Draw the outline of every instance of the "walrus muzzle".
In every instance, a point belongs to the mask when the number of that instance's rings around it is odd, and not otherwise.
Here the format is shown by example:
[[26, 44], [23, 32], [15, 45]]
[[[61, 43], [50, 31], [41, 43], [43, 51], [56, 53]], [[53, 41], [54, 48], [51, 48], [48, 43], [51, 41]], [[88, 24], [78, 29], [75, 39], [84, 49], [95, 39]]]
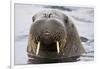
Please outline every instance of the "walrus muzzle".
[[50, 55], [50, 51], [51, 52], [58, 54], [61, 52], [61, 47], [62, 47], [64, 46], [60, 46], [63, 44], [61, 43], [66, 44], [64, 43], [66, 38], [67, 38], [67, 34], [65, 28], [59, 21], [60, 20], [56, 20], [49, 18], [46, 20], [44, 19], [36, 20], [32, 25], [30, 34], [32, 34], [32, 37], [31, 37], [33, 41], [33, 43], [37, 44], [36, 45], [36, 48], [34, 49], [35, 51], [34, 52], [38, 57], [38, 55], [41, 56], [45, 55], [44, 53], [43, 55], [39, 52], [45, 52], [43, 53], [48, 52]]

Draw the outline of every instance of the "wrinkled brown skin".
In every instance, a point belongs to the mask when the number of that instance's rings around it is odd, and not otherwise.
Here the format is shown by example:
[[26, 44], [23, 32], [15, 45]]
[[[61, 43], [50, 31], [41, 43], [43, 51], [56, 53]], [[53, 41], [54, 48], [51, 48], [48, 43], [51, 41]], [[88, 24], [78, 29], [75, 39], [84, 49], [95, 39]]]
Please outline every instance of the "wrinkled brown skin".
[[[61, 23], [65, 23], [62, 25], [64, 25], [64, 29], [65, 29], [67, 33], [64, 37], [65, 37], [62, 41], [60, 48], [61, 51], [60, 56], [60, 57], [64, 57], [63, 59], [59, 58], [59, 56], [56, 57], [57, 59], [48, 58], [47, 56], [45, 57], [47, 58], [43, 59], [42, 58], [35, 55], [36, 47], [37, 43], [36, 45], [36, 39], [35, 41], [36, 37], [31, 33], [32, 31], [31, 29], [30, 31], [28, 40], [27, 53], [28, 51], [28, 56], [32, 58], [36, 58], [33, 60], [29, 59], [29, 63], [51, 63], [55, 62], [53, 63], [60, 62], [72, 62], [78, 60], [76, 59], [80, 57], [80, 54], [81, 56], [84, 52], [85, 54], [85, 51], [82, 45], [80, 40], [79, 35], [75, 26], [73, 22], [68, 16], [63, 13], [56, 10], [51, 10], [47, 11], [42, 11], [33, 16], [32, 20], [33, 18], [33, 22], [34, 24], [35, 20], [38, 20], [42, 18], [42, 16], [44, 13], [47, 14], [49, 13], [50, 15], [50, 13], [56, 16], [56, 17], [52, 17], [59, 20], [63, 22]], [[56, 18], [57, 16], [59, 18]], [[31, 27], [33, 27], [32, 25]], [[66, 36], [67, 34], [67, 38]], [[50, 53], [49, 54], [50, 56]]]

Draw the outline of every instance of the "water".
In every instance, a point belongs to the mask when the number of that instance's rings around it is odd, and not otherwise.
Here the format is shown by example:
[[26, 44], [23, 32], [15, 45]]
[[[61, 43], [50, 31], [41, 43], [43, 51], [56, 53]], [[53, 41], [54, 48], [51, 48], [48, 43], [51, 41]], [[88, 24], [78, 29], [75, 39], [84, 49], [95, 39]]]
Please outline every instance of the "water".
[[[35, 5], [31, 5], [30, 3], [30, 5], [20, 4], [15, 4], [15, 47], [14, 45], [15, 53], [14, 51], [15, 55], [15, 64], [27, 64], [27, 58], [28, 60], [26, 49], [27, 48], [28, 36], [29, 30], [32, 23], [32, 16], [37, 12], [40, 10], [51, 8], [50, 6]], [[88, 41], [84, 42], [82, 42], [83, 45], [86, 51], [86, 53], [82, 55], [79, 59], [81, 60], [77, 62], [84, 61], [93, 61], [94, 57], [94, 9], [92, 8], [87, 8], [83, 7], [85, 8], [77, 7], [64, 7], [64, 10], [56, 7], [55, 8], [51, 7], [54, 9], [59, 9], [63, 11], [64, 13], [68, 14], [72, 17], [75, 24], [78, 30], [80, 37], [82, 36], [83, 37], [88, 39]]]

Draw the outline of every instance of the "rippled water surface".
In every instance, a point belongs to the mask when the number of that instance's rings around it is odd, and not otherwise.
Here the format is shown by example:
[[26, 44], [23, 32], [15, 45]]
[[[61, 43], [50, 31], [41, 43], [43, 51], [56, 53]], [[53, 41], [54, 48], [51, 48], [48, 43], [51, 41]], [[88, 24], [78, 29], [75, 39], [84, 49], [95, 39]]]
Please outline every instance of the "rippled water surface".
[[83, 40], [82, 38], [82, 43], [86, 51], [87, 52], [80, 57], [80, 61], [77, 62], [84, 61], [93, 61], [94, 57], [94, 10], [93, 8], [79, 7], [67, 7], [69, 6], [65, 7], [49, 6], [35, 5], [31, 5], [19, 4], [15, 4], [15, 47], [14, 45], [15, 53], [14, 51], [15, 55], [15, 64], [27, 64], [27, 58], [28, 60], [26, 49], [27, 47], [28, 35], [31, 23], [32, 23], [32, 16], [37, 12], [44, 9], [48, 9], [49, 8], [62, 10], [64, 13], [68, 14], [72, 17], [75, 24], [79, 33], [80, 37], [84, 37], [83, 38], [88, 40], [84, 41]]

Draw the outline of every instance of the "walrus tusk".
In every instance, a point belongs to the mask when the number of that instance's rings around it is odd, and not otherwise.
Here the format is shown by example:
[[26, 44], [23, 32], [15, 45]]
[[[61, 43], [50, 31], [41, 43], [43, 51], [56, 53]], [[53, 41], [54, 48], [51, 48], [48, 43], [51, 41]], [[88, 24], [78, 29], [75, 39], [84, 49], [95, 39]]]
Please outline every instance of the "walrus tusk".
[[38, 42], [36, 51], [36, 55], [38, 55], [40, 47], [40, 42]]
[[58, 41], [56, 42], [57, 46], [57, 52], [59, 55], [60, 50], [59, 46], [59, 42]]

